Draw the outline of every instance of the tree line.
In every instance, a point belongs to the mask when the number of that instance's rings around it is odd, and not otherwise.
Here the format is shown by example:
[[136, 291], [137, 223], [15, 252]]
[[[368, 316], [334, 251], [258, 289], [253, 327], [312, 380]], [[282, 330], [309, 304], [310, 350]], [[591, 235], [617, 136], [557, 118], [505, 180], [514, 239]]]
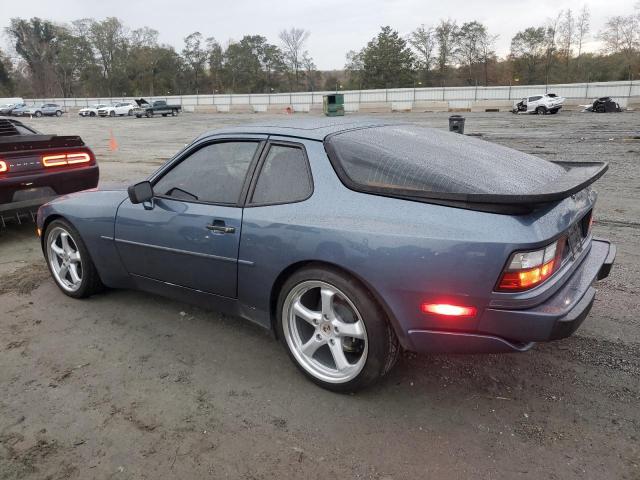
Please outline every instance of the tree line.
[[[479, 21], [460, 23], [446, 18], [433, 25], [421, 25], [405, 36], [386, 25], [361, 50], [347, 52], [344, 70], [319, 72], [307, 48], [309, 32], [301, 27], [282, 30], [274, 44], [262, 35], [246, 35], [237, 41], [220, 42], [199, 32], [185, 36], [182, 50], [160, 43], [158, 31], [148, 27], [130, 30], [115, 16], [102, 20], [84, 19], [62, 24], [39, 18], [25, 19], [13, 18], [5, 31], [11, 43], [11, 55], [0, 50], [0, 96], [55, 97], [175, 95], [205, 93], [260, 93], [323, 90], [437, 86], [528, 84], [623, 80], [640, 78], [640, 6], [638, 2], [633, 14], [609, 17], [600, 32], [591, 32], [590, 12], [586, 6], [578, 11], [562, 10], [542, 24], [526, 28], [512, 36], [509, 53], [502, 59], [495, 52], [497, 38]], [[595, 38], [603, 45], [599, 52], [585, 52], [585, 44]]]

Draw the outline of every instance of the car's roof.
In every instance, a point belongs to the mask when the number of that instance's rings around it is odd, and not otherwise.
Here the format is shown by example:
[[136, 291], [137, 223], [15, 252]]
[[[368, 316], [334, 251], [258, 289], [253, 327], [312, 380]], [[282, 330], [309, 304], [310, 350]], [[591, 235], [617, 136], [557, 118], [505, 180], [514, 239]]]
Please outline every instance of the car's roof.
[[329, 135], [349, 130], [376, 127], [395, 124], [395, 123], [382, 120], [363, 117], [356, 118], [334, 117], [322, 117], [310, 119], [290, 118], [280, 120], [276, 119], [213, 130], [204, 134], [199, 138], [222, 134], [261, 134], [287, 136], [322, 141]]

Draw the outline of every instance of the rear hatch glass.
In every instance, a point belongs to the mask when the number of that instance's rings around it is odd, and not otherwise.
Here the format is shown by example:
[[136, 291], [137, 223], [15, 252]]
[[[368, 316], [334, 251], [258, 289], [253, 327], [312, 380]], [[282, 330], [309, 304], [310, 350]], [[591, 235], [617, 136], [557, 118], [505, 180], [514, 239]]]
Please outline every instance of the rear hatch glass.
[[347, 131], [329, 137], [326, 142], [327, 150], [343, 176], [352, 186], [375, 187], [390, 190], [412, 190], [418, 193], [437, 193], [464, 194], [484, 193], [493, 194], [521, 194], [539, 191], [547, 184], [563, 175], [563, 168], [539, 158], [491, 143], [462, 135], [414, 126], [398, 125]]

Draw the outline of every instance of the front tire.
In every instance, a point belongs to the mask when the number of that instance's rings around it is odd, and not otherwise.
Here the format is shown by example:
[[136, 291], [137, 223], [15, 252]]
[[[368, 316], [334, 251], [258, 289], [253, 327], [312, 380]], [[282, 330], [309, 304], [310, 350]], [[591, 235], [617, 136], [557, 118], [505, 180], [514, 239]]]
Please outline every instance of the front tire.
[[34, 116], [37, 118], [43, 117], [42, 116], [42, 112], [38, 111], [36, 111]]
[[335, 269], [313, 267], [302, 269], [295, 273], [285, 282], [280, 293], [277, 309], [278, 316], [277, 331], [291, 359], [307, 378], [323, 388], [338, 392], [353, 392], [372, 384], [388, 372], [397, 360], [400, 350], [397, 338], [383, 311], [369, 291], [357, 281]]
[[535, 111], [537, 115], [544, 115], [547, 113], [547, 109], [545, 107], [541, 106], [539, 107], [537, 107]]
[[85, 298], [99, 292], [104, 288], [84, 242], [75, 228], [65, 220], [57, 219], [49, 224], [44, 235], [44, 252], [48, 267], [53, 278], [60, 290], [67, 295], [74, 298]]
[[115, 111], [111, 111], [109, 114], [110, 117], [115, 117], [116, 115]]
[[178, 113], [177, 109], [173, 109], [171, 113], [171, 115], [175, 117], [176, 115], [177, 117]]
[[55, 113], [56, 117], [61, 117], [62, 115], [62, 111], [58, 110]]

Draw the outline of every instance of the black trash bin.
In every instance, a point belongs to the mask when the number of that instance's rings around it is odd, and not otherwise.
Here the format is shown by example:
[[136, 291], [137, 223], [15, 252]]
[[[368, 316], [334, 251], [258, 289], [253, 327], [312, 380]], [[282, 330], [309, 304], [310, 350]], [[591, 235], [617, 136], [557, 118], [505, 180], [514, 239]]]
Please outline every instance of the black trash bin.
[[458, 115], [453, 115], [449, 117], [449, 131], [461, 134], [464, 134], [465, 117]]

